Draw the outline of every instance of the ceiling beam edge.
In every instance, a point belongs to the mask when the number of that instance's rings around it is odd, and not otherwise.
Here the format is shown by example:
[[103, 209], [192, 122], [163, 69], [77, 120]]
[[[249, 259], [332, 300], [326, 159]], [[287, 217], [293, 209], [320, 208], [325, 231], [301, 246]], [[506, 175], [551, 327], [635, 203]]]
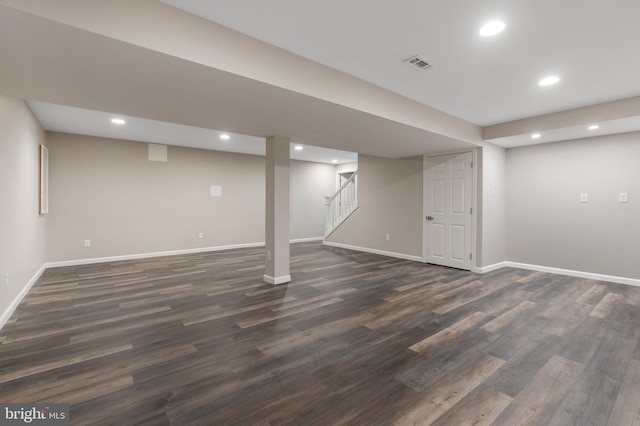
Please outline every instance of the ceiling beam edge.
[[0, 0], [0, 4], [46, 19], [203, 65], [357, 110], [389, 120], [450, 138], [479, 145], [482, 139], [482, 127], [407, 98], [342, 72], [307, 59], [155, 0], [115, 0], [86, 2], [74, 0], [59, 0], [54, 3], [49, 0]]

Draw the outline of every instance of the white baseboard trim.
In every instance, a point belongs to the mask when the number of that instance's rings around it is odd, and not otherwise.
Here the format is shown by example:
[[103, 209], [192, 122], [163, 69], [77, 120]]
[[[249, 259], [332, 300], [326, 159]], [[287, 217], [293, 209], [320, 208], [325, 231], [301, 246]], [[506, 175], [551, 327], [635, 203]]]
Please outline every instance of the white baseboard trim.
[[494, 264], [481, 267], [475, 267], [473, 268], [473, 272], [481, 273], [486, 273], [494, 271], [508, 266], [506, 261], [505, 261]]
[[328, 241], [324, 240], [323, 245], [340, 248], [369, 253], [375, 254], [407, 260], [420, 262], [424, 262], [421, 256], [417, 256], [400, 253], [392, 252], [381, 250], [369, 248], [356, 246]]
[[[473, 267], [472, 272], [481, 274], [491, 272], [506, 267], [518, 268], [523, 269], [575, 277], [607, 282], [636, 286], [640, 286], [640, 279], [631, 278], [601, 274], [551, 267], [529, 264], [507, 261], [497, 263], [481, 267]], [[424, 262], [423, 258], [419, 256], [415, 256], [356, 246], [340, 243], [331, 242], [325, 240], [323, 244], [329, 246], [376, 254], [408, 260]]]
[[[158, 252], [134, 254], [130, 255], [122, 255], [106, 257], [82, 259], [63, 261], [49, 262], [45, 264], [45, 268], [55, 268], [60, 267], [85, 265], [99, 263], [103, 263], [159, 257], [199, 253], [228, 250], [234, 249], [264, 247], [265, 242], [256, 242], [254, 243], [244, 243], [231, 245], [208, 247]], [[292, 239], [289, 243], [296, 243], [322, 241], [323, 237], [309, 237], [311, 238]]]
[[290, 240], [290, 243], [294, 244], [294, 243], [313, 242], [319, 241], [323, 241], [323, 237], [310, 237], [308, 238], [304, 238], [294, 239]]
[[46, 263], [38, 270], [20, 292], [14, 299], [4, 312], [0, 316], [0, 331], [5, 324], [10, 318], [13, 314], [16, 309], [23, 299], [27, 294], [31, 288], [40, 277], [46, 269]]
[[607, 275], [552, 267], [507, 261], [503, 261], [495, 264], [475, 268], [475, 272], [482, 273], [491, 272], [505, 267], [509, 267], [562, 275], [595, 280], [636, 286], [640, 286], [640, 279], [635, 279], [631, 278]]
[[159, 257], [209, 252], [245, 248], [265, 247], [265, 242], [257, 242], [255, 243], [248, 243], [220, 246], [198, 248], [147, 253], [134, 254], [130, 255], [122, 255], [106, 257], [82, 259], [66, 261], [48, 262], [46, 265], [47, 268], [52, 268], [84, 265], [98, 263], [103, 263]]
[[591, 280], [611, 282], [635, 286], [640, 286], [640, 279], [615, 276], [579, 271], [563, 269], [559, 268], [528, 264], [507, 261], [503, 263], [505, 267], [510, 267], [530, 270], [569, 276], [580, 278], [593, 279]]
[[290, 275], [281, 276], [277, 277], [272, 277], [268, 275], [264, 274], [263, 279], [266, 283], [277, 285], [291, 282], [291, 280], [292, 280]]

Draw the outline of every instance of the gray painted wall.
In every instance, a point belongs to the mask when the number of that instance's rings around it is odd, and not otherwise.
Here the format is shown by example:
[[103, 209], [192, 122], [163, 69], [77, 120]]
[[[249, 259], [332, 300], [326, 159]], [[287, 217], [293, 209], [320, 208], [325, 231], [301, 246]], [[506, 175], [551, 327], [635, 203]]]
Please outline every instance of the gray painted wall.
[[0, 327], [2, 317], [10, 305], [29, 283], [31, 279], [45, 263], [45, 232], [46, 216], [39, 216], [39, 145], [45, 143], [45, 134], [26, 104], [22, 101], [0, 96]]
[[[144, 143], [58, 133], [48, 133], [51, 163], [51, 196], [47, 244], [48, 261], [62, 261], [265, 242], [265, 157], [168, 146], [168, 162], [148, 162], [148, 145]], [[335, 165], [291, 161], [292, 204], [291, 239], [321, 237], [324, 229], [324, 194], [332, 192], [335, 180]], [[210, 197], [210, 185], [222, 186], [222, 197]], [[91, 248], [82, 247], [85, 239], [91, 240]], [[205, 235], [201, 240], [197, 235], [201, 232]]]
[[482, 156], [482, 184], [479, 191], [482, 196], [481, 245], [481, 266], [488, 266], [507, 260], [507, 201], [506, 184], [507, 180], [506, 171], [506, 149], [484, 142], [481, 152]]
[[[517, 148], [507, 150], [507, 217], [508, 261], [631, 278], [640, 278], [640, 263], [637, 259], [640, 254], [640, 132]], [[628, 192], [629, 203], [618, 203], [619, 192]], [[589, 203], [580, 203], [580, 193], [588, 193]]]

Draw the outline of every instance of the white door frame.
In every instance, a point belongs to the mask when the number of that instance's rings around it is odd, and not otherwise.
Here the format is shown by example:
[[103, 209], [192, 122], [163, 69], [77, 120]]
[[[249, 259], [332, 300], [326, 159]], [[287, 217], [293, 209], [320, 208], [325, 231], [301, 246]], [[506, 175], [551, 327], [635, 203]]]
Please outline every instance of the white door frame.
[[471, 228], [471, 272], [481, 272], [476, 265], [477, 259], [476, 243], [477, 239], [477, 228], [476, 224], [478, 209], [477, 197], [478, 189], [478, 174], [480, 170], [478, 159], [478, 148], [472, 149], [452, 151], [445, 152], [432, 155], [424, 155], [423, 158], [423, 212], [422, 216], [423, 230], [422, 259], [422, 263], [427, 263], [427, 251], [428, 233], [426, 217], [429, 214], [427, 210], [427, 197], [425, 196], [427, 188], [427, 162], [429, 158], [447, 155], [466, 153], [470, 152], [472, 155], [472, 199]]

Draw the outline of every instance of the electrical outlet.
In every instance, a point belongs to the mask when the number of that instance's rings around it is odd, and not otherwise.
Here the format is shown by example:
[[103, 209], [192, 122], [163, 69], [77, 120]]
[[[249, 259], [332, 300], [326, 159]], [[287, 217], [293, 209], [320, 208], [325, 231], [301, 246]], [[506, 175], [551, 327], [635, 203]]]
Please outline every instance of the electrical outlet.
[[267, 250], [267, 260], [271, 261], [272, 259], [272, 252], [269, 250]]
[[199, 232], [198, 237], [199, 239], [203, 239], [204, 238], [204, 234], [203, 232]]
[[628, 202], [628, 198], [627, 193], [619, 193], [619, 202], [622, 203], [626, 203]]
[[84, 247], [87, 248], [91, 246], [91, 241], [87, 239], [88, 240], [84, 240]]
[[9, 283], [9, 279], [10, 275], [7, 271], [6, 275], [6, 279], [5, 283], [8, 287]]
[[390, 239], [390, 234], [386, 234], [385, 237], [388, 242]]

